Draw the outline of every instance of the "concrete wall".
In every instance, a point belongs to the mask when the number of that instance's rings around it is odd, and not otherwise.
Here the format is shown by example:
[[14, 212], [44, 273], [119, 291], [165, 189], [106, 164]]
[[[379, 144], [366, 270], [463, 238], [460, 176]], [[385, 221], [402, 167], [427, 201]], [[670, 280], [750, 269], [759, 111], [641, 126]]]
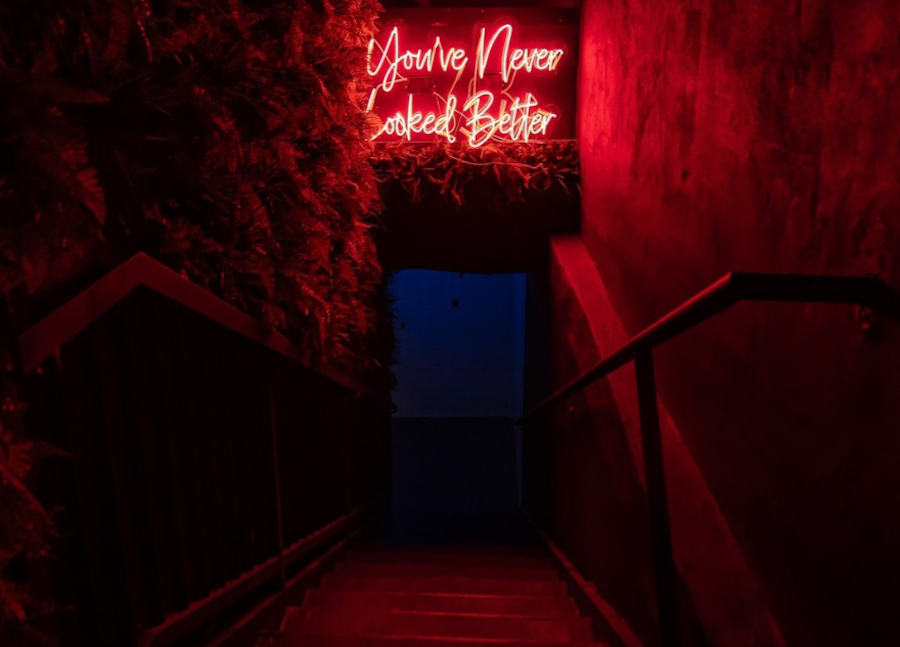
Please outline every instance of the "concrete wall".
[[[895, 1], [777, 0], [703, 2], [588, 0], [584, 3], [579, 127], [584, 193], [583, 238], [603, 284], [611, 310], [627, 335], [634, 333], [729, 270], [877, 274], [900, 288], [897, 247], [900, 242], [900, 7]], [[761, 629], [756, 645], [781, 639], [790, 646], [889, 645], [900, 642], [896, 604], [900, 597], [900, 396], [900, 334], [895, 324], [879, 320], [869, 330], [853, 307], [742, 306], [670, 344], [656, 358], [661, 399], [686, 450], [680, 458], [667, 456], [671, 472], [690, 472], [684, 461], [694, 464], [701, 479], [670, 483], [674, 499], [696, 500], [696, 530], [676, 537], [679, 566], [712, 645], [754, 644], [746, 622], [733, 623], [710, 591], [741, 589], [751, 598], [757, 580], [765, 598], [755, 602], [761, 624], [770, 611], [775, 625]], [[693, 551], [720, 531], [728, 547], [724, 556]], [[741, 585], [724, 575], [715, 582], [716, 559], [733, 560], [735, 553], [743, 559], [723, 572], [741, 573]], [[566, 305], [559, 301], [558, 321], [567, 321]], [[707, 495], [715, 509], [700, 505]]]
[[[615, 627], [628, 647], [659, 644], [643, 461], [634, 369], [628, 364], [587, 389], [553, 407], [549, 419], [539, 418], [524, 430], [525, 505], [598, 590], [608, 623]], [[751, 569], [689, 448], [663, 401], [659, 413], [668, 484], [672, 534], [678, 571], [684, 645], [779, 646], [785, 644], [771, 611], [759, 578]], [[589, 369], [600, 359], [623, 347], [629, 336], [610, 300], [610, 295], [580, 237], [553, 239], [548, 274], [550, 308], [554, 314], [551, 343], [550, 381], [560, 384]]]

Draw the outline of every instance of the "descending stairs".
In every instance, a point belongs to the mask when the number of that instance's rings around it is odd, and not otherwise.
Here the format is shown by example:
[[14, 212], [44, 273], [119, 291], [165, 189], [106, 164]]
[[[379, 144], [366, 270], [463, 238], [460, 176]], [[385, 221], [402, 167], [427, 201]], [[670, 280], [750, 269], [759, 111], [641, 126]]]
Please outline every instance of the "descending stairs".
[[283, 620], [281, 636], [261, 640], [259, 644], [288, 647], [480, 647], [504, 645], [523, 645], [599, 647], [604, 644], [595, 642], [588, 618], [582, 617], [547, 559], [526, 548], [423, 547], [395, 548], [356, 550], [330, 574], [325, 576], [319, 588], [308, 590], [302, 607], [288, 607]]

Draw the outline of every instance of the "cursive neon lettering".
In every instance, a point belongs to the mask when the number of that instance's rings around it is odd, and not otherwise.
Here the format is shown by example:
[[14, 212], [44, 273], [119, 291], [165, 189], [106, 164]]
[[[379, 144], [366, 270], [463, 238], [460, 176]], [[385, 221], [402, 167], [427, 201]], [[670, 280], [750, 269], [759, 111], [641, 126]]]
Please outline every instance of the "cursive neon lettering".
[[505, 84], [510, 81], [511, 72], [522, 70], [530, 73], [536, 70], [551, 71], [556, 69], [564, 53], [563, 49], [531, 48], [533, 49], [511, 48], [513, 29], [511, 24], [505, 24], [495, 30], [491, 37], [487, 40], [485, 28], [481, 29], [476, 52], [476, 70], [479, 79], [483, 79], [496, 44], [498, 38], [503, 38], [502, 43], [500, 63], [501, 76]]
[[505, 135], [509, 140], [528, 142], [533, 135], [545, 136], [548, 125], [558, 115], [542, 110], [534, 110], [539, 105], [532, 93], [526, 93], [524, 100], [516, 97], [509, 106], [501, 105], [500, 115], [496, 117], [490, 116], [489, 111], [494, 102], [494, 95], [488, 91], [481, 91], [470, 97], [464, 107], [464, 112], [469, 112], [470, 116], [467, 122], [468, 142], [472, 147], [480, 147], [489, 141], [498, 134]]
[[367, 71], [370, 76], [376, 77], [381, 76], [380, 88], [386, 92], [390, 92], [398, 79], [401, 70], [408, 72], [433, 72], [436, 59], [441, 70], [445, 72], [451, 69], [457, 71], [464, 70], [469, 61], [464, 50], [454, 47], [445, 50], [439, 36], [428, 50], [407, 50], [401, 54], [399, 48], [399, 29], [395, 27], [390, 31], [388, 39], [381, 51], [377, 64], [373, 69], [372, 64], [373, 53], [378, 41], [370, 39], [367, 55]]
[[434, 135], [443, 137], [451, 144], [457, 140], [453, 132], [455, 128], [455, 117], [457, 102], [456, 97], [452, 96], [447, 100], [443, 114], [439, 115], [433, 112], [423, 113], [414, 109], [413, 104], [413, 96], [409, 95], [406, 113], [398, 112], [384, 120], [382, 127], [371, 139], [376, 139], [383, 134], [400, 136], [410, 141], [414, 134]]
[[[436, 36], [427, 48], [402, 50], [399, 29], [395, 26], [388, 33], [383, 45], [371, 38], [368, 48], [367, 72], [375, 84], [368, 102], [368, 111], [375, 110], [377, 92], [390, 93], [396, 89], [396, 84], [438, 72], [455, 73], [455, 79], [446, 97], [437, 92], [425, 93], [414, 88], [434, 87], [433, 81], [407, 86], [410, 92], [405, 107], [385, 118], [373, 139], [386, 135], [410, 141], [417, 135], [435, 136], [454, 142], [458, 131], [465, 135], [469, 146], [479, 147], [494, 139], [527, 142], [534, 138], [546, 138], [549, 126], [558, 114], [540, 107], [538, 100], [531, 91], [522, 96], [514, 96], [512, 89], [518, 74], [555, 71], [564, 55], [562, 48], [514, 47], [514, 26], [506, 22], [491, 30], [481, 28], [477, 33], [469, 92], [461, 103], [453, 91], [470, 62], [469, 53], [462, 47], [445, 47], [440, 36]], [[499, 91], [478, 89], [478, 83], [488, 75], [498, 73], [503, 84]], [[413, 101], [424, 101], [422, 94], [433, 94], [443, 109], [421, 111]]]

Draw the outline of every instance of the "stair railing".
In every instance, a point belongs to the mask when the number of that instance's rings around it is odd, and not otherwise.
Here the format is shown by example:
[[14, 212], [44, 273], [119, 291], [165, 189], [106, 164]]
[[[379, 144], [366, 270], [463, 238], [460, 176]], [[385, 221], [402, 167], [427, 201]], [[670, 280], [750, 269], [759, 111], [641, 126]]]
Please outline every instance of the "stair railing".
[[34, 402], [25, 425], [32, 439], [62, 445], [72, 457], [66, 465], [41, 469], [46, 488], [60, 506], [75, 544], [62, 548], [67, 590], [74, 592], [80, 637], [99, 647], [171, 645], [193, 635], [232, 606], [284, 587], [285, 578], [326, 542], [360, 522], [366, 506], [388, 490], [390, 475], [390, 400], [384, 395], [319, 361], [280, 334], [144, 254], [137, 254], [13, 338], [13, 361], [25, 401]]
[[679, 647], [681, 642], [680, 622], [677, 599], [677, 576], [673, 553], [653, 358], [653, 349], [741, 302], [784, 302], [814, 304], [837, 303], [852, 304], [878, 311], [895, 320], [900, 320], [900, 296], [878, 278], [764, 273], [729, 273], [633, 337], [619, 349], [551, 394], [516, 421], [523, 427], [556, 404], [588, 387], [630, 362], [635, 364], [640, 427], [649, 515], [660, 633], [663, 647]]

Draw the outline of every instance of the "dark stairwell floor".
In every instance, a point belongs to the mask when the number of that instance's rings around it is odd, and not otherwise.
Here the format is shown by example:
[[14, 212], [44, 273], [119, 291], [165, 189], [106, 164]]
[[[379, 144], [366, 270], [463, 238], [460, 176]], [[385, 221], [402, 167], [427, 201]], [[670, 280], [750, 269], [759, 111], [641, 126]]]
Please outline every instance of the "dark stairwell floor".
[[392, 511], [366, 541], [361, 541], [338, 562], [316, 587], [307, 591], [302, 605], [286, 609], [280, 634], [261, 639], [259, 647], [481, 647], [501, 645], [585, 646], [606, 644], [595, 641], [589, 619], [582, 617], [550, 560], [550, 556], [519, 509], [516, 479], [516, 453], [511, 419], [397, 419], [393, 420]]
[[322, 581], [319, 586], [308, 591], [302, 606], [288, 608], [283, 619], [281, 635], [262, 638], [258, 647], [481, 647], [489, 645], [604, 645], [594, 640], [589, 620], [581, 616], [545, 552], [531, 538], [524, 521], [517, 516], [437, 515], [393, 515], [370, 541], [349, 552]]

